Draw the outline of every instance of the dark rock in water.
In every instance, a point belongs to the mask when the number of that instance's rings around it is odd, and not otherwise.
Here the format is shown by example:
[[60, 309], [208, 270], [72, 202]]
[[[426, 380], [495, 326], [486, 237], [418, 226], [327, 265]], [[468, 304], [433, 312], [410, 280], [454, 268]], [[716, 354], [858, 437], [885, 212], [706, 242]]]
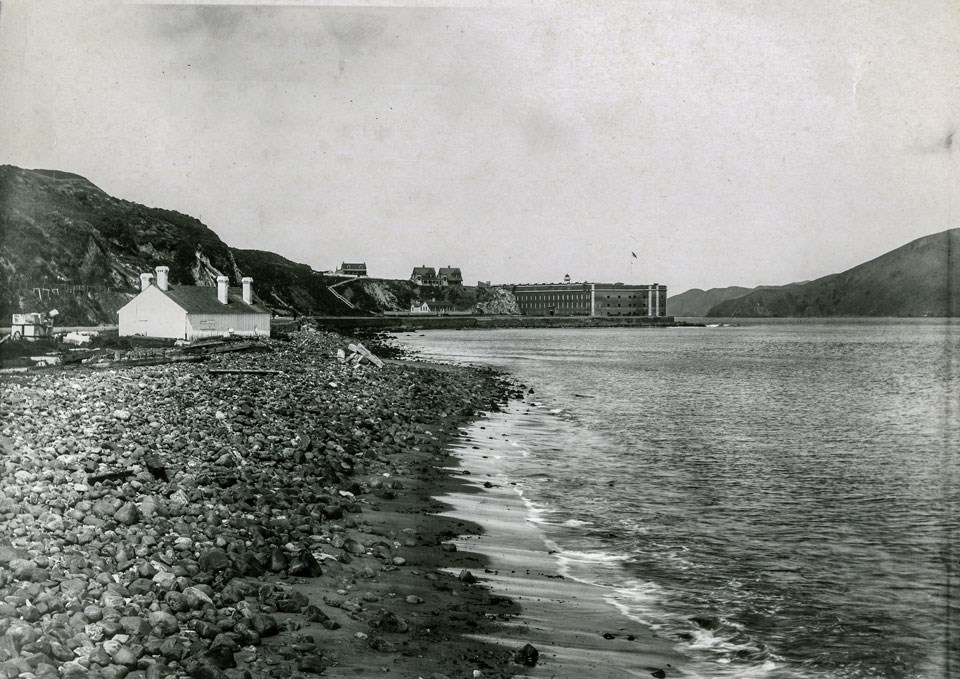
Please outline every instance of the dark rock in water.
[[720, 620], [715, 616], [695, 616], [688, 619], [702, 629], [714, 630], [720, 627]]
[[602, 634], [602, 635], [604, 639], [611, 640], [616, 638], [616, 635], [612, 633], [606, 632]]
[[528, 667], [535, 667], [539, 658], [539, 652], [535, 647], [528, 643], [516, 652], [513, 659], [514, 662]]
[[204, 551], [200, 556], [198, 562], [199, 567], [204, 571], [208, 573], [214, 573], [226, 569], [230, 564], [229, 560], [225, 551], [218, 548], [215, 548]]
[[477, 582], [477, 578], [469, 570], [463, 569], [458, 576], [458, 579], [465, 584], [473, 584]]
[[291, 576], [305, 577], [318, 577], [322, 575], [322, 570], [320, 564], [312, 554], [308, 551], [302, 551], [290, 560], [288, 572]]
[[667, 675], [666, 676], [666, 672], [662, 669], [658, 669], [650, 674], [656, 679], [665, 679]]

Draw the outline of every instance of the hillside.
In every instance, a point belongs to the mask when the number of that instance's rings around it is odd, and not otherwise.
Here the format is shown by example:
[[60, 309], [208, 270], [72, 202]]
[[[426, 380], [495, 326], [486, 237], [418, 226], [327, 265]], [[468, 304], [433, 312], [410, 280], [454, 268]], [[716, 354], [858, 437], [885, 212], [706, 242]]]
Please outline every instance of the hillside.
[[279, 255], [267, 251], [230, 249], [243, 275], [254, 278], [254, 287], [261, 302], [276, 312], [294, 315], [335, 315], [355, 313], [332, 294], [327, 287], [341, 279], [321, 275], [307, 265], [293, 262]]
[[[110, 196], [82, 176], [57, 170], [27, 170], [11, 166], [0, 166], [0, 320], [0, 324], [8, 324], [10, 313], [59, 309], [59, 326], [116, 324], [116, 311], [139, 291], [139, 275], [162, 264], [170, 267], [169, 279], [172, 284], [214, 286], [217, 276], [225, 274], [236, 287], [243, 276], [253, 276], [255, 297], [274, 312], [286, 315], [351, 315], [408, 309], [412, 301], [441, 299], [459, 310], [503, 306], [500, 291], [471, 288], [419, 289], [409, 281], [370, 279], [347, 280], [339, 276], [327, 276], [272, 252], [230, 248], [215, 232], [195, 218], [169, 210], [148, 207]], [[348, 304], [329, 289], [332, 285]]]
[[10, 166], [0, 166], [0, 317], [5, 324], [12, 312], [59, 309], [59, 326], [116, 323], [116, 310], [139, 291], [139, 274], [162, 264], [170, 267], [170, 283], [188, 285], [214, 285], [217, 275], [228, 275], [232, 285], [239, 285], [241, 276], [252, 275], [257, 297], [277, 312], [308, 314], [339, 314], [351, 311], [330, 293], [326, 286], [340, 279], [328, 280], [305, 265], [295, 263], [271, 252], [230, 249], [217, 234], [195, 218], [174, 211], [152, 208], [110, 196], [82, 176], [54, 170], [26, 170]]
[[677, 317], [705, 317], [710, 309], [721, 302], [748, 294], [754, 288], [732, 286], [724, 288], [713, 288], [706, 291], [696, 288], [667, 298], [667, 305], [670, 315]]
[[960, 315], [960, 230], [956, 228], [918, 239], [874, 259], [838, 274], [829, 275], [806, 283], [775, 287], [759, 288], [743, 296], [721, 302], [711, 308], [706, 315], [714, 317], [814, 317], [847, 316], [956, 317]]

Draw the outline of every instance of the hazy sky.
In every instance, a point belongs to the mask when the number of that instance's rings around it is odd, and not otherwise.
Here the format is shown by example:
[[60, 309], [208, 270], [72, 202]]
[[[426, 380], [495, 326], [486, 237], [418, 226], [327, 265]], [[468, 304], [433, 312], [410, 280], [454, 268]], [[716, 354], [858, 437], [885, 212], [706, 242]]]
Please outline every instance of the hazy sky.
[[960, 167], [960, 2], [927, 0], [726, 2], [452, 2], [229, 5], [75, 3], [5, 0], [0, 8], [0, 163], [77, 172], [117, 197], [196, 215], [233, 247], [268, 249], [323, 270], [345, 261], [366, 261], [372, 275], [407, 277], [415, 264], [461, 266], [466, 281], [535, 282], [562, 279], [667, 283], [672, 294], [694, 287], [788, 283], [841, 271], [926, 234], [958, 226]]

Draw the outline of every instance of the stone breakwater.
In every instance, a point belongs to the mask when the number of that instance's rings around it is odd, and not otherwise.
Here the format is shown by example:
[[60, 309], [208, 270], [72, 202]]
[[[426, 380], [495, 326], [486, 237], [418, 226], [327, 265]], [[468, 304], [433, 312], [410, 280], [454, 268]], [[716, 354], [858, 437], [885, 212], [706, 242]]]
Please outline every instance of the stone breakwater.
[[[102, 677], [107, 678], [308, 676], [369, 656], [401, 652], [415, 639], [408, 656], [427, 653], [445, 610], [458, 611], [446, 632], [477, 628], [469, 607], [490, 604], [469, 593], [470, 572], [448, 584], [431, 569], [413, 569], [419, 544], [446, 555], [445, 534], [420, 515], [421, 524], [384, 521], [373, 531], [364, 517], [405, 496], [445, 460], [445, 439], [463, 423], [503, 401], [510, 387], [491, 373], [455, 368], [427, 369], [391, 363], [382, 369], [338, 363], [335, 351], [348, 341], [332, 333], [304, 332], [287, 342], [270, 341], [259, 352], [218, 356], [203, 364], [177, 364], [98, 371], [79, 368], [5, 377], [0, 404], [3, 425], [0, 464], [0, 677]], [[439, 669], [480, 658], [475, 648], [458, 656], [423, 665]], [[212, 374], [210, 367], [283, 371], [276, 375]], [[424, 514], [423, 496], [409, 498], [404, 512]], [[308, 582], [323, 583], [320, 597], [303, 594]], [[465, 608], [434, 598], [460, 596]], [[435, 603], [433, 618], [403, 611], [428, 610]], [[370, 660], [370, 675], [381, 670]]]

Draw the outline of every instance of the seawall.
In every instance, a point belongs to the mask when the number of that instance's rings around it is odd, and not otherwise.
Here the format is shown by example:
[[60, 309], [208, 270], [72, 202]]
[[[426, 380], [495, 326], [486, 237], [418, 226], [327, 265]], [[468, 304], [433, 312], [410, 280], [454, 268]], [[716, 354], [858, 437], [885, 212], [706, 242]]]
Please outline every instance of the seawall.
[[505, 315], [503, 316], [404, 316], [338, 317], [312, 317], [307, 319], [321, 329], [337, 330], [358, 328], [388, 330], [449, 329], [541, 328], [637, 327], [665, 327], [675, 325], [675, 319], [671, 316], [655, 318], [639, 317], [531, 316]]

